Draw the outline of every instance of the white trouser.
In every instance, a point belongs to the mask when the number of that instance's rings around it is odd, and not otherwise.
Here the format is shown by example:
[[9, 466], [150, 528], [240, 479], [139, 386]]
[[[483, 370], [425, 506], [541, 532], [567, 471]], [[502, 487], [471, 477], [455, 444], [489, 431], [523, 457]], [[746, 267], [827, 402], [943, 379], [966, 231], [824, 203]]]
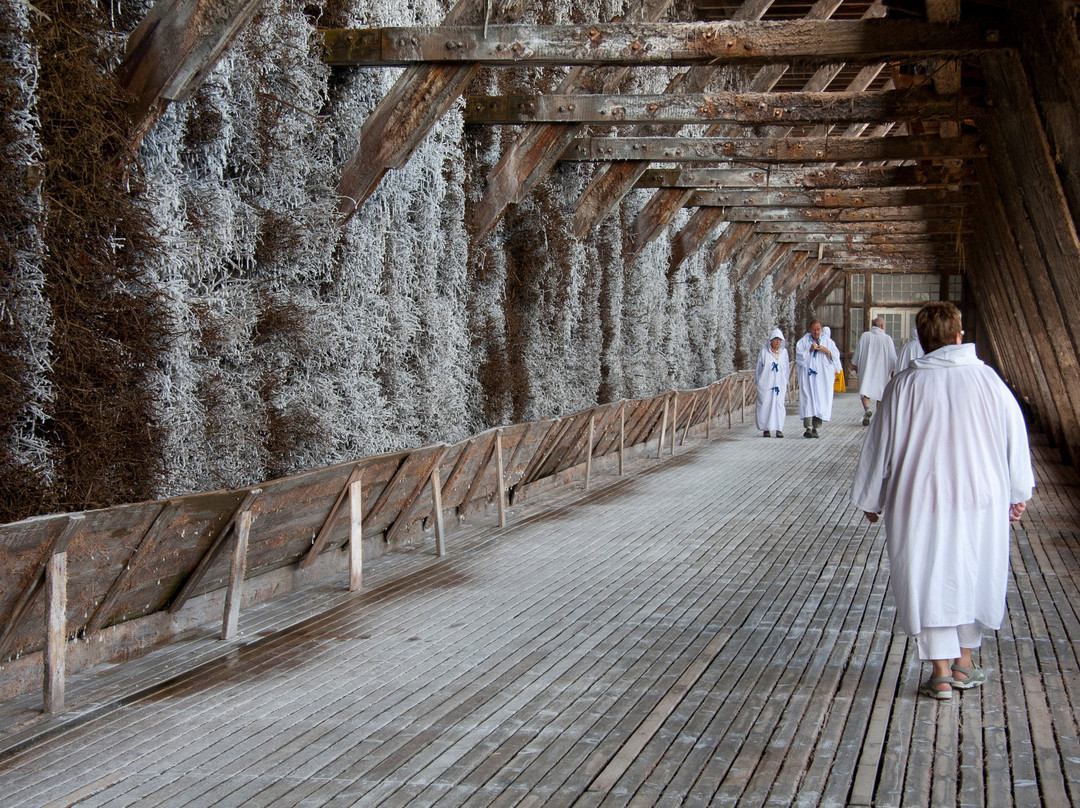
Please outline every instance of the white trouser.
[[979, 622], [951, 627], [925, 627], [917, 637], [920, 660], [953, 660], [959, 658], [961, 648], [975, 649], [981, 646], [982, 630]]

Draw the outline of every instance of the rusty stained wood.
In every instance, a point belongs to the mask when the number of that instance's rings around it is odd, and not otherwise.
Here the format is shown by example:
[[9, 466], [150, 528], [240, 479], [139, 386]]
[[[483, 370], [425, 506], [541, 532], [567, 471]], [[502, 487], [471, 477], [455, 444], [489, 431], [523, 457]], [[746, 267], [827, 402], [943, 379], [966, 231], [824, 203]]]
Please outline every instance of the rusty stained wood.
[[731, 261], [735, 255], [741, 251], [755, 236], [755, 227], [749, 222], [735, 222], [725, 230], [713, 244], [711, 248], [711, 264], [716, 268]]
[[771, 254], [762, 260], [747, 277], [745, 283], [745, 295], [753, 295], [764, 280], [778, 270], [780, 265], [791, 260], [790, 256], [796, 245], [773, 241]]
[[[346, 223], [358, 208], [374, 191], [387, 171], [404, 165], [431, 128], [459, 97], [475, 74], [478, 65], [468, 63], [453, 65], [414, 64], [405, 71], [360, 128], [358, 148], [342, 167], [338, 183], [339, 212]], [[447, 24], [483, 24], [489, 3], [484, 0], [459, 0], [443, 20]], [[517, 19], [524, 7], [524, 2], [504, 2], [496, 4], [495, 20], [503, 22]], [[348, 42], [349, 34], [345, 32], [343, 41]], [[332, 38], [332, 32], [325, 32], [326, 36]]]
[[847, 166], [830, 168], [792, 167], [780, 166], [767, 169], [752, 167], [712, 168], [649, 168], [643, 171], [635, 186], [639, 188], [694, 188], [699, 190], [718, 189], [803, 189], [826, 190], [917, 187], [934, 188], [957, 185], [969, 185], [974, 182], [965, 171], [948, 169], [931, 165], [904, 165], [900, 166]]
[[818, 262], [816, 253], [801, 253], [796, 251], [792, 260], [787, 269], [783, 271], [780, 281], [775, 287], [777, 295], [782, 298], [786, 298], [795, 292], [811, 272]]
[[558, 66], [682, 66], [732, 64], [752, 66], [773, 63], [880, 62], [966, 56], [1001, 48], [1009, 43], [1008, 31], [1000, 24], [967, 23], [945, 26], [910, 20], [877, 19], [867, 20], [725, 21], [719, 22], [630, 22], [571, 25], [491, 25], [486, 30], [481, 25], [456, 25], [323, 30], [326, 63], [337, 66], [409, 66], [421, 63], [475, 64], [527, 67]]
[[632, 227], [633, 242], [632, 257], [636, 257], [661, 231], [678, 211], [682, 209], [696, 190], [687, 188], [683, 189], [662, 190], [653, 195], [636, 217]]
[[932, 219], [948, 220], [955, 224], [960, 218], [965, 205], [916, 205], [856, 208], [852, 207], [832, 208], [788, 207], [734, 207], [725, 209], [728, 220], [733, 222], [820, 223], [847, 223], [920, 222]]
[[730, 160], [743, 160], [767, 163], [829, 163], [855, 161], [898, 160], [934, 160], [984, 156], [979, 137], [971, 135], [950, 139], [912, 135], [888, 137], [828, 137], [788, 138], [773, 140], [751, 138], [595, 137], [576, 137], [563, 154], [562, 161], [586, 161], [635, 160], [657, 162], [712, 162]]
[[217, 63], [221, 55], [258, 9], [263, 0], [158, 0], [128, 39], [125, 56], [115, 75], [122, 87], [134, 96], [129, 108], [138, 138], [146, 132], [163, 105], [161, 101], [187, 101]]
[[[566, 148], [582, 130], [580, 125], [554, 124], [529, 125], [503, 153], [488, 175], [485, 190], [472, 215], [473, 242], [479, 242], [495, 227], [509, 205], [520, 203], [554, 166]], [[579, 66], [570, 70], [557, 89], [561, 94], [574, 93], [601, 83], [605, 91], [614, 92], [628, 73], [626, 68], [601, 70]], [[628, 9], [628, 16], [650, 22], [657, 20], [666, 13], [672, 0], [640, 0]]]
[[432, 453], [425, 461], [416, 477], [417, 482], [403, 505], [399, 508], [398, 513], [392, 524], [386, 531], [385, 540], [388, 544], [393, 542], [401, 531], [409, 524], [415, 504], [430, 483], [432, 470], [436, 469], [448, 452], [450, 447], [444, 445], [437, 451]]
[[324, 520], [309, 549], [300, 562], [299, 569], [305, 569], [311, 566], [321, 552], [329, 538], [330, 532], [341, 506], [349, 492], [351, 483], [359, 479], [362, 472], [361, 465], [354, 465], [344, 484], [341, 488], [328, 514]]
[[942, 95], [921, 89], [874, 92], [795, 92], [749, 93], [726, 92], [646, 95], [619, 94], [467, 96], [464, 115], [467, 124], [586, 123], [592, 125], [656, 124], [679, 125], [726, 123], [735, 125], [872, 123], [915, 120], [927, 121], [960, 120], [984, 114], [987, 108], [980, 95], [970, 92]]

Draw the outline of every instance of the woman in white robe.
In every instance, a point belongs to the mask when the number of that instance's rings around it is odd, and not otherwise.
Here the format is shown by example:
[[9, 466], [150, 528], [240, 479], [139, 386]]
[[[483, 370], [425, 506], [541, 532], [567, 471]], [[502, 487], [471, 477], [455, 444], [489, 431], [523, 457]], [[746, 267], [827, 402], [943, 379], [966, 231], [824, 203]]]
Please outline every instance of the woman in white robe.
[[1008, 570], [1010, 520], [1018, 519], [1034, 486], [1025, 422], [1016, 400], [997, 374], [976, 357], [973, 344], [961, 344], [960, 315], [952, 304], [939, 302], [925, 306], [952, 306], [957, 327], [954, 339], [938, 348], [920, 324], [922, 343], [935, 348], [890, 380], [865, 439], [852, 486], [851, 501], [873, 523], [883, 513], [890, 567], [890, 588], [897, 605], [897, 628], [917, 639], [921, 658], [933, 662], [933, 676], [919, 691], [935, 699], [949, 699], [953, 688], [966, 689], [985, 682], [986, 674], [971, 661], [971, 650], [980, 646], [982, 628], [998, 629], [1003, 618]]
[[774, 430], [777, 437], [783, 438], [782, 431], [786, 414], [785, 400], [789, 374], [789, 360], [786, 349], [786, 341], [780, 329], [776, 327], [770, 335], [770, 339], [760, 350], [755, 371], [755, 384], [757, 389], [756, 420], [758, 429], [763, 431], [764, 437], [770, 437]]

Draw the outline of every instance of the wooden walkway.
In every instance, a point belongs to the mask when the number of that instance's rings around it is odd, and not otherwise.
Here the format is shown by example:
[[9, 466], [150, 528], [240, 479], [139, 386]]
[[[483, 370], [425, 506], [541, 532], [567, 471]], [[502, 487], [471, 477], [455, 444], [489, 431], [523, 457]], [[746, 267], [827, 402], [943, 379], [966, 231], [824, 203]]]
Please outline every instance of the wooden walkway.
[[34, 697], [7, 703], [0, 712], [0, 805], [15, 806], [583, 806], [1066, 806], [1080, 804], [1080, 665], [1080, 489], [1072, 472], [1055, 465], [1035, 436], [1039, 489], [1014, 539], [1007, 621], [984, 645], [981, 662], [993, 672], [989, 684], [942, 704], [915, 696], [922, 671], [912, 644], [894, 635], [882, 533], [849, 507], [846, 494], [862, 434], [857, 396], [847, 394], [819, 441], [803, 440], [791, 416], [787, 438], [765, 440], [748, 424], [681, 448], [674, 459], [635, 461], [626, 478], [594, 477], [594, 485], [512, 509], [505, 530], [487, 523], [453, 529], [443, 560], [426, 550], [377, 560], [365, 570], [365, 591], [349, 596], [342, 582], [292, 594], [242, 613], [239, 643], [217, 644], [207, 635], [136, 661], [74, 676], [67, 686], [72, 713], [57, 719], [40, 716]]

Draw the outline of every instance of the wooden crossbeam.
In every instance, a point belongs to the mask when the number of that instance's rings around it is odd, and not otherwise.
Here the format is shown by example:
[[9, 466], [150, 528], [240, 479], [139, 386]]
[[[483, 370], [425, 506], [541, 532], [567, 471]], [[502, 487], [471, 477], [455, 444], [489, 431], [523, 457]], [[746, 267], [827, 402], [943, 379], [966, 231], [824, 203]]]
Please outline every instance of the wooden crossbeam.
[[[553, 167], [569, 144], [582, 130], [579, 124], [538, 124], [529, 126], [502, 154], [498, 162], [489, 174], [484, 194], [472, 210], [472, 229], [474, 242], [479, 242], [495, 227], [509, 205], [520, 203]], [[603, 70], [580, 66], [570, 70], [559, 86], [557, 91], [563, 94], [580, 92], [598, 85], [609, 91], [617, 89], [629, 68], [609, 69]], [[628, 9], [628, 17], [647, 21], [656, 21], [667, 12], [673, 0], [636, 0]]]
[[734, 207], [725, 209], [728, 222], [864, 222], [868, 223], [892, 221], [907, 222], [919, 222], [932, 217], [955, 222], [961, 217], [963, 205], [912, 205], [905, 206], [854, 208], [768, 207]]
[[699, 207], [680, 231], [672, 240], [671, 253], [667, 274], [669, 279], [687, 258], [696, 251], [700, 245], [727, 222], [725, 218], [723, 209], [718, 207]]
[[[343, 166], [338, 182], [339, 212], [345, 223], [372, 193], [388, 170], [402, 167], [430, 129], [450, 106], [454, 104], [473, 77], [478, 66], [473, 63], [447, 65], [419, 64], [407, 69], [365, 121], [358, 136], [358, 148]], [[447, 24], [483, 23], [489, 5], [484, 0], [459, 0], [443, 20]], [[496, 20], [504, 22], [516, 19], [525, 5], [522, 1], [499, 3]]]
[[937, 244], [948, 245], [955, 244], [957, 240], [954, 233], [901, 233], [877, 235], [868, 233], [835, 234], [820, 232], [818, 233], [777, 233], [773, 236], [777, 241], [804, 245], [802, 249], [817, 249], [818, 244], [852, 245], [856, 244], [871, 245], [904, 244]]
[[[582, 239], [596, 223], [606, 217], [632, 188], [646, 165], [629, 161], [618, 163], [607, 163], [598, 167], [592, 180], [579, 199], [574, 213], [574, 233], [576, 238]], [[705, 90], [720, 67], [713, 65], [693, 67], [672, 79], [666, 90], [667, 94], [700, 92]], [[752, 21], [761, 19], [772, 5], [772, 0], [745, 0], [732, 14], [731, 19]], [[654, 135], [677, 135], [681, 127], [646, 124], [636, 128], [630, 133], [635, 136]], [[813, 8], [819, 12], [823, 18], [831, 14], [843, 0], [817, 0]]]
[[841, 189], [903, 187], [933, 188], [959, 184], [969, 184], [965, 173], [928, 165], [905, 165], [901, 166], [855, 166], [821, 169], [778, 166], [770, 170], [756, 167], [726, 168], [650, 168], [643, 171], [635, 186], [639, 188], [758, 189], [798, 188], [809, 189]]
[[575, 25], [458, 25], [323, 30], [326, 63], [338, 66], [407, 66], [423, 63], [477, 64], [530, 67], [580, 65], [612, 66], [730, 64], [753, 65], [780, 62], [879, 62], [973, 55], [1011, 44], [1002, 24], [966, 23], [944, 26], [909, 20], [880, 19], [863, 21], [829, 20], [688, 22], [629, 22]]
[[786, 138], [774, 140], [749, 138], [583, 137], [574, 139], [562, 156], [562, 161], [595, 161], [632, 160], [662, 162], [708, 162], [739, 160], [767, 163], [829, 163], [853, 161], [898, 160], [934, 160], [983, 156], [978, 136], [969, 135], [947, 140], [931, 136]]
[[927, 121], [962, 120], [984, 114], [987, 108], [978, 94], [967, 92], [945, 96], [923, 89], [876, 92], [801, 92], [745, 93], [728, 92], [642, 95], [616, 94], [467, 96], [464, 113], [465, 122], [471, 124], [519, 124], [545, 122], [603, 125], [646, 124], [680, 125], [726, 123], [734, 125], [870, 123], [915, 120]]
[[942, 234], [955, 237], [959, 234], [968, 234], [972, 232], [969, 225], [959, 221], [933, 219], [935, 220], [896, 221], [814, 222], [799, 220], [775, 221], [762, 221], [756, 225], [756, 229], [762, 232], [808, 237], [844, 238], [850, 235], [867, 236], [883, 236], [903, 234], [920, 235]]
[[842, 190], [800, 190], [792, 189], [770, 190], [698, 191], [690, 199], [687, 206], [702, 207], [800, 207], [833, 208], [886, 207], [909, 205], [956, 204], [969, 201], [970, 197], [963, 192], [945, 187], [936, 189], [912, 188], [892, 189]]

